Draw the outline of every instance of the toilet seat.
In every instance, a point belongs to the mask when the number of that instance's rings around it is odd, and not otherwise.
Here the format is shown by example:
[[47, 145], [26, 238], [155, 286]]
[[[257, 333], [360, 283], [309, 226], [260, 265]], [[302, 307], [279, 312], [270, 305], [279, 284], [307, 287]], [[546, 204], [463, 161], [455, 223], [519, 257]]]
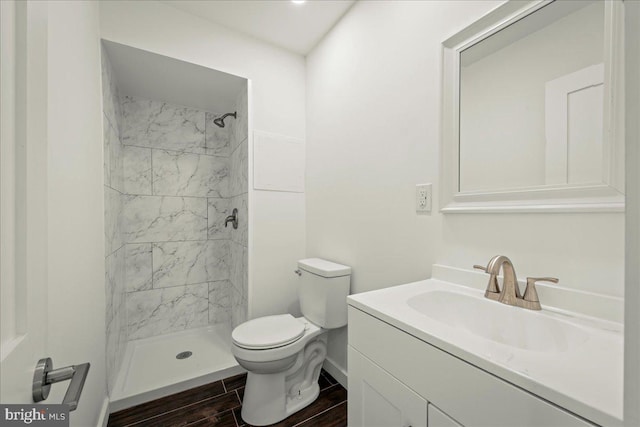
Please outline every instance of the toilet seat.
[[262, 317], [248, 321], [240, 325], [233, 330], [232, 335], [233, 343], [239, 347], [251, 350], [262, 350], [271, 349], [288, 345], [300, 339], [305, 334], [305, 324], [299, 321], [289, 314]]

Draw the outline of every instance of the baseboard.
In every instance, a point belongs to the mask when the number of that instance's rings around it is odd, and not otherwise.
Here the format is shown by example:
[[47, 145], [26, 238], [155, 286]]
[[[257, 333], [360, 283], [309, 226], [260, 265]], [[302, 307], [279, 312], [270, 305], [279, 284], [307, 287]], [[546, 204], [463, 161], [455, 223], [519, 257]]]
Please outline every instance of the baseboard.
[[348, 373], [334, 361], [330, 358], [326, 357], [323, 365], [324, 369], [336, 379], [344, 388], [348, 390]]
[[105, 397], [98, 420], [97, 427], [106, 427], [108, 422], [109, 416], [109, 398]]

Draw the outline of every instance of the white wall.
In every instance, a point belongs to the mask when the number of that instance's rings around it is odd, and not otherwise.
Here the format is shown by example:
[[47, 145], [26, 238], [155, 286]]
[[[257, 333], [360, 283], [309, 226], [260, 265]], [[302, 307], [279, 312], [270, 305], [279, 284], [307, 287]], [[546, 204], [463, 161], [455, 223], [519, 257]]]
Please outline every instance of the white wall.
[[[432, 182], [438, 189], [439, 169], [440, 92], [441, 42], [501, 3], [497, 1], [451, 1], [399, 2], [358, 2], [307, 58], [307, 256], [324, 257], [353, 267], [352, 294], [404, 283], [429, 277], [434, 262], [465, 268], [484, 263], [493, 255], [504, 254], [512, 258], [519, 276], [548, 275], [559, 277], [563, 286], [621, 296], [623, 292], [624, 218], [622, 214], [464, 214], [440, 215], [436, 203], [432, 215], [416, 215], [414, 197], [416, 183]], [[343, 330], [331, 335], [329, 355], [339, 365], [346, 367], [346, 334]]]
[[[71, 426], [97, 426], [100, 410], [106, 398], [105, 359], [105, 321], [103, 185], [102, 118], [98, 5], [94, 2], [69, 1], [49, 3], [49, 29], [48, 60], [49, 64], [48, 119], [48, 306], [49, 318], [47, 347], [52, 358], [56, 368], [90, 361], [91, 366], [77, 410], [71, 413]], [[68, 383], [53, 387], [48, 402], [61, 402]]]
[[[249, 129], [267, 131], [299, 138], [305, 137], [305, 65], [303, 57], [217, 25], [158, 2], [106, 1], [100, 3], [101, 35], [105, 39], [168, 56], [250, 79], [249, 115]], [[305, 255], [304, 193], [296, 194], [253, 190], [250, 181], [249, 202], [250, 218], [249, 243], [249, 318], [284, 311], [298, 311], [294, 271], [296, 261]], [[278, 234], [273, 226], [283, 214], [287, 216], [287, 225], [277, 228]], [[252, 163], [252, 134], [249, 140], [249, 163]]]
[[[626, 247], [625, 326], [625, 363], [624, 418], [626, 426], [631, 427], [640, 425], [640, 362], [640, 299], [640, 241], [640, 174], [638, 166], [640, 162], [640, 120], [640, 82], [636, 79], [626, 79], [626, 143], [627, 217]], [[637, 76], [640, 72], [640, 2], [625, 2], [625, 63], [627, 76]]]

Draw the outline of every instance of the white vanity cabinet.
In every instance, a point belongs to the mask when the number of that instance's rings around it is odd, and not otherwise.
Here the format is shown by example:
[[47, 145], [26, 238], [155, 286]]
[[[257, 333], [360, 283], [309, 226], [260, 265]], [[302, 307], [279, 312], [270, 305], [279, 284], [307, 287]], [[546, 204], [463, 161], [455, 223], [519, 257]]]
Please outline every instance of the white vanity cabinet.
[[575, 415], [436, 347], [361, 310], [349, 306], [349, 350], [348, 354], [349, 378], [348, 414], [350, 427], [395, 426], [403, 427], [412, 426], [446, 427], [463, 426], [561, 426], [566, 427], [577, 426], [586, 427], [595, 425]]
[[432, 404], [428, 404], [428, 427], [461, 427], [461, 425], [445, 414]]
[[349, 375], [348, 426], [383, 427], [427, 427], [427, 401], [399, 381], [349, 345], [348, 353]]

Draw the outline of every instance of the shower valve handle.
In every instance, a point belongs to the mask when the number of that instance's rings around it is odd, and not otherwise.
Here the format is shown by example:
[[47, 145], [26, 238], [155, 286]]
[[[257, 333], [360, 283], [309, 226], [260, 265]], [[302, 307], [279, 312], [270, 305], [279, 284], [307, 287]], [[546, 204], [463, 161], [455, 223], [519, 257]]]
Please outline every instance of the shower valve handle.
[[238, 228], [238, 218], [237, 213], [238, 215], [238, 209], [234, 208], [232, 212], [232, 215], [227, 216], [225, 220], [225, 228], [227, 227], [229, 222], [231, 222], [233, 226], [234, 230]]

